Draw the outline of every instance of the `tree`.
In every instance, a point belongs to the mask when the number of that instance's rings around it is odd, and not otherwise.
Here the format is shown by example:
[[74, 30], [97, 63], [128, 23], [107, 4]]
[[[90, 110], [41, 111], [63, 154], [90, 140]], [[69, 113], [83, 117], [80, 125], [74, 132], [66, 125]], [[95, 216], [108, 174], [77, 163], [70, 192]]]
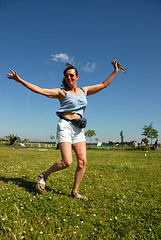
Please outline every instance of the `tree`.
[[89, 130], [85, 132], [85, 136], [89, 137], [90, 139], [90, 145], [92, 141], [92, 137], [95, 136], [96, 136], [95, 130]]
[[13, 144], [16, 140], [17, 139], [17, 135], [12, 134], [8, 134], [10, 135], [5, 136], [8, 140], [9, 141], [9, 145]]
[[124, 143], [123, 139], [125, 137], [123, 136], [123, 132], [122, 129], [120, 133], [121, 139], [121, 143], [122, 147]]
[[149, 142], [148, 138], [144, 138], [143, 137], [142, 142], [144, 142], [144, 143], [147, 147]]
[[55, 137], [54, 135], [50, 135], [50, 138], [52, 142], [54, 141]]
[[158, 136], [158, 131], [157, 130], [153, 128], [153, 123], [151, 122], [148, 127], [146, 124], [143, 129], [145, 131], [141, 134], [143, 135], [150, 139], [151, 140], [151, 144], [152, 144], [152, 140], [157, 138]]

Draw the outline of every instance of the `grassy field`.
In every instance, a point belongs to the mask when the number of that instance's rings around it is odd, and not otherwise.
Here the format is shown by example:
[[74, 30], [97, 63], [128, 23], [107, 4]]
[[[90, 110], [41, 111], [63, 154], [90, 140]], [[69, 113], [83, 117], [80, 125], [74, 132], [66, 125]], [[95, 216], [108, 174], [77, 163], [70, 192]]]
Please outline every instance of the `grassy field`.
[[147, 239], [161, 239], [161, 233], [160, 222], [161, 218], [160, 211], [160, 198], [161, 194], [160, 189], [161, 169], [160, 165], [161, 159], [161, 152], [151, 151], [147, 152], [143, 151], [118, 151], [96, 150], [87, 150], [87, 156], [88, 162], [85, 175], [80, 186], [79, 192], [86, 195], [89, 199], [88, 201], [77, 200], [69, 196], [73, 183], [76, 161], [74, 156], [73, 165], [69, 168], [51, 175], [47, 182], [47, 188], [44, 194], [38, 193], [36, 187], [38, 174], [45, 170], [54, 162], [61, 159], [59, 150], [38, 151], [11, 149], [7, 146], [3, 147], [1, 145], [0, 150], [0, 196], [1, 200], [0, 204], [0, 220], [1, 226], [0, 239], [32, 239], [37, 240], [41, 239], [45, 240], [56, 239]]

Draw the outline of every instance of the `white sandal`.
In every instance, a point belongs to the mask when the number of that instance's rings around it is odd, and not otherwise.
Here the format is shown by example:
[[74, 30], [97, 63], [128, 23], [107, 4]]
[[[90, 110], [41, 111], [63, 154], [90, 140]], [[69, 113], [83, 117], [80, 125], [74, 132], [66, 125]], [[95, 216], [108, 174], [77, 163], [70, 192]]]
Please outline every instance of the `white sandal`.
[[41, 173], [38, 177], [38, 181], [37, 186], [38, 188], [42, 193], [45, 189], [45, 187], [47, 179], [44, 175], [44, 173]]

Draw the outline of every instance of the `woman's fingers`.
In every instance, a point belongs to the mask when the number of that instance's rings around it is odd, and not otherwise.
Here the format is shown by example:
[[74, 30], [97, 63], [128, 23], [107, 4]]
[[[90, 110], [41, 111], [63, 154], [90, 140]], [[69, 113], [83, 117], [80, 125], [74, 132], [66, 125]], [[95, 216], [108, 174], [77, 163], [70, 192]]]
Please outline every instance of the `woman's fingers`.
[[6, 74], [9, 79], [15, 79], [16, 76], [17, 78], [17, 72], [16, 71], [14, 72], [13, 70], [9, 69], [12, 74], [6, 73], [8, 74]]

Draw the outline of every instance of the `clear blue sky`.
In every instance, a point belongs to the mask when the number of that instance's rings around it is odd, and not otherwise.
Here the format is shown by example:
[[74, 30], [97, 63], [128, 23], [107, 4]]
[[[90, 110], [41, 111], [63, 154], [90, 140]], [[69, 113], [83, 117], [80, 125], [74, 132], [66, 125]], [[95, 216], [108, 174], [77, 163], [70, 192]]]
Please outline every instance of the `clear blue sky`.
[[50, 135], [56, 135], [56, 127], [58, 119], [55, 113], [59, 106], [59, 102], [31, 92], [16, 82], [5, 78], [9, 68], [16, 71], [24, 79], [41, 87], [48, 88], [60, 87], [66, 62], [70, 62], [78, 69], [79, 75], [78, 87], [90, 85], [102, 82], [113, 70], [111, 60], [117, 59], [127, 67], [127, 74], [119, 73], [110, 86], [98, 94], [88, 97], [88, 106], [85, 113], [88, 123], [86, 130], [94, 129], [100, 141], [120, 141], [120, 130], [124, 131], [124, 141], [141, 141], [144, 124], [148, 125], [153, 121], [153, 127], [159, 131], [161, 142], [161, 76], [160, 72], [161, 46], [161, 0], [137, 0], [133, 1], [125, 0], [99, 0], [67, 0], [41, 0], [37, 1], [28, 0], [0, 1], [0, 30], [1, 34], [0, 41], [0, 80], [1, 84], [0, 93], [0, 137], [13, 133], [22, 138], [41, 140], [50, 140]]

